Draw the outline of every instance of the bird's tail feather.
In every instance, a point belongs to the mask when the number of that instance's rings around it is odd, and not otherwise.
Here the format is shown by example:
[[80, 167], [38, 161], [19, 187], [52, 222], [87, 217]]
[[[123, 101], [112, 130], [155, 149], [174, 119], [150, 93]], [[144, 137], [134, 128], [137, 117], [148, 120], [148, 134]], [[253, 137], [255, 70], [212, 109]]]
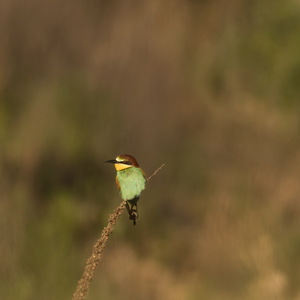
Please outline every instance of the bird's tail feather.
[[133, 225], [136, 225], [136, 221], [138, 218], [139, 217], [137, 209], [137, 203], [135, 199], [133, 200], [128, 200], [126, 203], [126, 208], [129, 214], [129, 219], [132, 220], [133, 220]]

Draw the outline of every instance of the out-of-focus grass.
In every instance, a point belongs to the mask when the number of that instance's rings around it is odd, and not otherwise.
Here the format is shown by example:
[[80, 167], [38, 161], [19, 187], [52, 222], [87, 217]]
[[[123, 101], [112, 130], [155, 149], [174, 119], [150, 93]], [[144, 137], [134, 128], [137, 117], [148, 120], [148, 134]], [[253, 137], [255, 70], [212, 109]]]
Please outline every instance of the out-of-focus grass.
[[116, 172], [102, 163], [121, 153], [130, 153], [136, 157], [148, 176], [163, 162], [167, 165], [148, 185], [140, 200], [140, 217], [138, 225], [134, 229], [126, 217], [122, 217], [109, 242], [95, 276], [88, 298], [141, 299], [263, 299], [299, 299], [299, 294], [299, 191], [299, 71], [300, 47], [299, 4], [294, 1], [277, 2], [271, 1], [190, 1], [138, 3], [67, 2], [29, 0], [25, 4], [5, 1], [0, 4], [0, 143], [0, 254], [0, 299], [71, 299], [85, 262], [110, 213], [121, 202], [114, 181]]

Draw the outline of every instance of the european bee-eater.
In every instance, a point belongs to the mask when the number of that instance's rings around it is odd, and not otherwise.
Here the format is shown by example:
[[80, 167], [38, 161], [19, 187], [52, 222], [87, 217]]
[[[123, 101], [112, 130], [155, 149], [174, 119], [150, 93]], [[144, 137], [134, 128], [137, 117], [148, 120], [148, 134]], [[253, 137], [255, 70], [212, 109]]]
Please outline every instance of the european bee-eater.
[[142, 192], [145, 188], [146, 181], [144, 172], [139, 166], [139, 165], [134, 157], [126, 154], [121, 154], [116, 159], [105, 161], [108, 163], [114, 163], [117, 173], [116, 179], [116, 183], [121, 195], [122, 199], [127, 201], [126, 203], [126, 207], [129, 214], [129, 219], [133, 220], [133, 224], [136, 225], [136, 220], [139, 216], [137, 210], [137, 203]]

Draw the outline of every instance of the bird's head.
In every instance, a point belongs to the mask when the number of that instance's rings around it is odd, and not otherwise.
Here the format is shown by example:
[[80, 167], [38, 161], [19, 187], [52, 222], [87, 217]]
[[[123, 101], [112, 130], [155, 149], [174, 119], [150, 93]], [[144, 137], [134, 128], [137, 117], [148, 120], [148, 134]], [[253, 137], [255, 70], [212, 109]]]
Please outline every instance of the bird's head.
[[133, 156], [127, 154], [118, 155], [116, 159], [105, 161], [108, 163], [114, 163], [117, 171], [120, 171], [127, 168], [135, 167], [139, 167], [139, 166], [136, 160]]

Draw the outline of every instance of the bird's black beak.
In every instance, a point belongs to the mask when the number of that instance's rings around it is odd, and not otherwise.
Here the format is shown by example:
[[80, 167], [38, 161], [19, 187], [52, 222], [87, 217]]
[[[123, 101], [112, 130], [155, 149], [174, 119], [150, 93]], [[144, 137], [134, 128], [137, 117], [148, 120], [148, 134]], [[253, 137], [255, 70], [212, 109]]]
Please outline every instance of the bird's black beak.
[[118, 163], [118, 161], [114, 159], [112, 160], [105, 161], [105, 163], [114, 163], [114, 164]]

